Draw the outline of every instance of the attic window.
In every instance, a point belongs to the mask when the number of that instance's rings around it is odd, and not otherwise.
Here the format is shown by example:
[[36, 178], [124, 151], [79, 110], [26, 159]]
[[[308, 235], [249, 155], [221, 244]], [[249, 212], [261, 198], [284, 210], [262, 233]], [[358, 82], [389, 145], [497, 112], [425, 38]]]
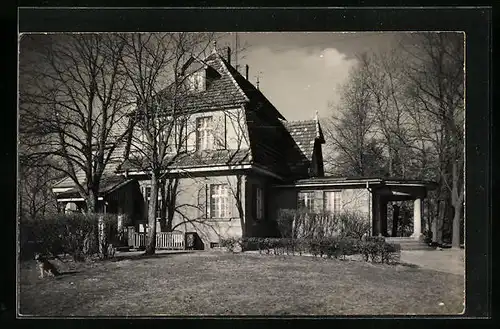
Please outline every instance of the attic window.
[[205, 82], [205, 78], [206, 74], [205, 75], [205, 70], [198, 70], [200, 71], [193, 72], [188, 78], [189, 87], [191, 91], [204, 91], [206, 88]]

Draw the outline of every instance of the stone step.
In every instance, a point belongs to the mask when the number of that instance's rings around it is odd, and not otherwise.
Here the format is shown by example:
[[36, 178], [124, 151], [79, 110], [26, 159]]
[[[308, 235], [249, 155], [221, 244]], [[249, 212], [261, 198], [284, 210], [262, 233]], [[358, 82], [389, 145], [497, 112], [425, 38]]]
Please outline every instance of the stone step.
[[436, 249], [419, 240], [415, 240], [414, 238], [410, 237], [389, 237], [385, 239], [387, 243], [391, 243], [400, 245], [402, 251], [403, 250], [433, 250]]

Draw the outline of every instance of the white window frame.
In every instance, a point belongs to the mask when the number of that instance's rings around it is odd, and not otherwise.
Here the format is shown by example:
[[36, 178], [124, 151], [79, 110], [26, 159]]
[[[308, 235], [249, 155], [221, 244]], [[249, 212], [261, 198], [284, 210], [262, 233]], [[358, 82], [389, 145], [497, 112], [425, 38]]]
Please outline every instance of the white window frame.
[[325, 212], [329, 212], [335, 215], [338, 215], [342, 210], [343, 203], [342, 202], [342, 191], [340, 190], [329, 190], [323, 192], [323, 209]]
[[263, 196], [263, 191], [262, 187], [258, 186], [256, 188], [256, 219], [259, 220], [263, 219], [263, 201], [264, 203]]
[[213, 119], [212, 116], [205, 116], [196, 118], [196, 148], [198, 151], [205, 150], [212, 150], [214, 147]]
[[210, 192], [210, 208], [209, 206], [210, 212], [209, 217], [212, 219], [225, 218], [229, 218], [229, 186], [226, 184], [211, 184], [209, 188]]
[[[297, 197], [297, 206], [299, 206], [301, 200], [303, 195], [304, 199], [304, 208], [311, 212], [314, 212], [315, 202], [315, 192], [313, 191], [299, 191]], [[298, 208], [301, 209], [303, 208]]]
[[204, 77], [205, 75], [203, 70], [199, 70], [199, 71], [194, 72], [188, 77], [189, 85], [190, 90], [195, 91], [203, 91], [206, 89], [205, 86], [205, 81]]

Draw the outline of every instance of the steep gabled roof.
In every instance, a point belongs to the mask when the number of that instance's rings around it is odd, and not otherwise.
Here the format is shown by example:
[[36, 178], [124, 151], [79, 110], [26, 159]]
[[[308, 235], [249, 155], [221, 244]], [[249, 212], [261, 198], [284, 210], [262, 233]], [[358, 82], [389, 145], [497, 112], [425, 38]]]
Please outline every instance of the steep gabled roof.
[[314, 149], [314, 145], [317, 140], [324, 143], [324, 140], [318, 120], [307, 120], [305, 121], [295, 121], [285, 122], [284, 124], [287, 130], [303, 154], [311, 161]]

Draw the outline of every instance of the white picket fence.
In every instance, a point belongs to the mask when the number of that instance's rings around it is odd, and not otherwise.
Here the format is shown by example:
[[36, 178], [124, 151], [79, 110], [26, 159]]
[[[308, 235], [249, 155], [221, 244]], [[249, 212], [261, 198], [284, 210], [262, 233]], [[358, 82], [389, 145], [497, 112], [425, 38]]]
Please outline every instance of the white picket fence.
[[[185, 249], [184, 234], [181, 232], [156, 232], [156, 248], [158, 249], [181, 250]], [[131, 234], [129, 234], [129, 238], [133, 241], [129, 241], [129, 245], [134, 248], [138, 248], [146, 246], [146, 234], [148, 234], [144, 232], [140, 233], [134, 232]]]

